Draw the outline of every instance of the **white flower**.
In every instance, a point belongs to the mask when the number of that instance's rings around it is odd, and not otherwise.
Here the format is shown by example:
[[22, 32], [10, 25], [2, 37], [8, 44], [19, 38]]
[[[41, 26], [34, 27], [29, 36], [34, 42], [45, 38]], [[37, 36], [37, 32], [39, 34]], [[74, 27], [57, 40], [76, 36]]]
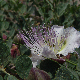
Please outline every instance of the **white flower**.
[[42, 29], [40, 27], [36, 28], [32, 28], [32, 33], [31, 31], [26, 33], [28, 36], [29, 34], [29, 39], [23, 34], [20, 33], [21, 36], [25, 43], [26, 47], [29, 47], [31, 51], [32, 55], [31, 59], [33, 64], [33, 67], [37, 67], [35, 66], [40, 63], [40, 60], [44, 60], [45, 59], [44, 57], [48, 58], [52, 58], [57, 59], [57, 54], [61, 54], [65, 56], [69, 54], [67, 53], [73, 53], [75, 49], [75, 48], [79, 48], [80, 44], [80, 32], [76, 30], [76, 29], [72, 27], [67, 27], [69, 28], [64, 29], [64, 26], [53, 25], [50, 30], [49, 27], [47, 30], [47, 28], [43, 26]]

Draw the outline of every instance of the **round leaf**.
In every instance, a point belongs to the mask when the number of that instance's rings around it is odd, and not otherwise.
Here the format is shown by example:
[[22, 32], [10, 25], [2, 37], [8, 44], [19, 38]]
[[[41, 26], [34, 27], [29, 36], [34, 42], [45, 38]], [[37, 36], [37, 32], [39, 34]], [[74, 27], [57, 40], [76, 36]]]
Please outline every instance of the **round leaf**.
[[70, 70], [64, 67], [61, 67], [61, 69], [60, 67], [56, 73], [55, 77], [59, 77], [65, 80], [77, 80], [75, 76], [74, 77], [74, 73], [73, 75]]
[[7, 80], [19, 80], [14, 76], [11, 75], [7, 77]]
[[[10, 55], [10, 51], [8, 46], [4, 43], [0, 43], [0, 65], [3, 65], [1, 64], [5, 65], [7, 62], [7, 61], [6, 60], [9, 55]], [[5, 64], [4, 64], [5, 60], [6, 62]]]
[[16, 62], [16, 70], [19, 76], [23, 79], [25, 78], [26, 79], [32, 67], [32, 63], [30, 59], [27, 55], [23, 55], [19, 56], [19, 57]]
[[0, 80], [3, 80], [3, 78], [0, 74]]

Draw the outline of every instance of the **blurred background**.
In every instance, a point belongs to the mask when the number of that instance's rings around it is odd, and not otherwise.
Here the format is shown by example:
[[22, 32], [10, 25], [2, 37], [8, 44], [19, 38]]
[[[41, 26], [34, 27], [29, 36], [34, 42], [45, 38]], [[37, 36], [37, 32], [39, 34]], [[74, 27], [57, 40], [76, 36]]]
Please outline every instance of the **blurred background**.
[[9, 26], [14, 26], [15, 28], [15, 30], [19, 28], [22, 28], [22, 30], [24, 26], [24, 28], [29, 27], [33, 24], [35, 26], [40, 25], [44, 23], [48, 24], [50, 23], [52, 25], [56, 25], [65, 26], [65, 28], [68, 27], [72, 26], [79, 30], [80, 22], [79, 24], [80, 18], [79, 19], [80, 15], [79, 17], [80, 13], [80, 4], [79, 6], [80, 1], [78, 0], [0, 0], [0, 24], [1, 26], [4, 22], [4, 25], [2, 26], [7, 25], [6, 29], [8, 29], [11, 27]]

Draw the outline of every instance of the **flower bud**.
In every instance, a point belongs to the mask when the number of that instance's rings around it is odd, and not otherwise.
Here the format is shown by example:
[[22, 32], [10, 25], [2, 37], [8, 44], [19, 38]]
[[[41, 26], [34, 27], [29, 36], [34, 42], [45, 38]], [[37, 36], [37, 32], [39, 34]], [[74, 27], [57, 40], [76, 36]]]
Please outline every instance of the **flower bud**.
[[2, 39], [3, 37], [3, 41], [5, 41], [7, 38], [7, 34], [6, 36], [3, 32]]
[[20, 54], [20, 52], [17, 45], [13, 44], [12, 43], [12, 48], [10, 50], [11, 55], [14, 59], [15, 58], [17, 54], [18, 57]]

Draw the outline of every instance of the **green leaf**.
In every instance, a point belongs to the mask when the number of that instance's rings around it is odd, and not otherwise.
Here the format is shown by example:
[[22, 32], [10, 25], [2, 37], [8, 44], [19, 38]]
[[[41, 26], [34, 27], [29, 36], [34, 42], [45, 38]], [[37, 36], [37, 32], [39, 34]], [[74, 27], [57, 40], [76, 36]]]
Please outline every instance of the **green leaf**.
[[8, 10], [8, 5], [5, 5], [4, 8], [6, 10]]
[[21, 9], [20, 7], [20, 12], [23, 13], [25, 13], [27, 9], [26, 6], [27, 5], [22, 5]]
[[49, 10], [48, 15], [49, 13], [49, 18], [52, 19], [54, 14], [53, 11]]
[[76, 20], [73, 20], [75, 19], [71, 20], [65, 25], [70, 26], [72, 25], [72, 23]]
[[67, 17], [66, 15], [66, 18], [62, 24], [64, 25], [64, 24], [69, 22], [72, 18], [72, 13], [69, 13]]
[[9, 22], [6, 21], [5, 24], [5, 29], [8, 29], [9, 27]]
[[9, 26], [9, 22], [5, 21], [4, 22], [0, 22], [1, 31], [5, 31]]
[[3, 14], [4, 11], [2, 10], [0, 10], [0, 14]]
[[18, 57], [20, 58], [17, 59], [15, 66], [16, 64], [16, 70], [19, 76], [23, 79], [25, 78], [26, 80], [32, 67], [32, 62], [28, 56], [26, 55], [22, 55]]
[[[4, 43], [0, 43], [0, 65], [4, 65], [4, 68], [6, 66], [8, 62], [6, 60], [8, 59], [6, 58], [10, 55], [10, 51], [8, 46]], [[6, 61], [6, 64], [5, 62]]]
[[80, 47], [78, 48], [75, 49], [75, 50], [78, 54], [79, 56], [80, 54]]
[[9, 37], [13, 37], [15, 32], [15, 28], [11, 28], [10, 32], [8, 36]]
[[43, 17], [44, 17], [44, 13], [41, 7], [39, 6], [37, 10], [38, 10], [39, 14]]
[[26, 50], [28, 51], [25, 51], [24, 55], [26, 55], [30, 56], [31, 54], [31, 50], [29, 49]]
[[16, 0], [11, 0], [12, 3], [16, 5], [15, 6], [17, 5]]
[[58, 69], [56, 73], [55, 77], [60, 77], [65, 80], [79, 80], [79, 78], [75, 71], [72, 70], [68, 68], [63, 67], [65, 66], [60, 66], [62, 67]]
[[9, 48], [10, 49], [12, 45], [13, 40], [12, 39], [8, 39], [10, 40], [7, 40], [6, 44]]
[[29, 14], [34, 13], [35, 9], [35, 7], [31, 6], [28, 10], [28, 12], [31, 13]]
[[80, 72], [77, 71], [77, 73], [80, 77]]
[[3, 65], [5, 68], [9, 62], [8, 60], [8, 56], [5, 60], [4, 58]]
[[0, 26], [2, 31], [6, 30], [5, 29], [5, 22], [0, 22]]
[[69, 62], [66, 61], [67, 67], [72, 68], [70, 69], [74, 69], [76, 66], [77, 60], [75, 54], [71, 55], [71, 57], [69, 58]]
[[26, 46], [25, 45], [21, 45], [20, 47], [20, 51], [22, 55], [23, 54], [28, 50]]
[[77, 78], [75, 79], [79, 80], [79, 76], [78, 76], [77, 72], [69, 68], [66, 68]]
[[0, 74], [0, 80], [3, 80], [3, 78]]
[[[53, 80], [65, 80], [62, 77], [55, 77]], [[66, 80], [66, 79], [65, 79]]]
[[14, 64], [16, 64], [16, 60], [17, 60], [19, 56], [17, 56], [14, 58], [11, 56], [9, 56], [8, 59], [8, 61]]
[[4, 15], [0, 15], [0, 21], [3, 21], [4, 19]]
[[51, 73], [49, 71], [48, 74], [50, 77], [51, 79], [53, 77]]
[[4, 77], [4, 80], [7, 80], [8, 75], [7, 73]]
[[48, 0], [52, 3], [53, 3], [53, 0]]
[[8, 12], [8, 13], [11, 19], [12, 17], [13, 19], [13, 16], [11, 12]]
[[7, 80], [20, 80], [15, 77], [15, 76], [11, 75], [7, 77]]
[[50, 21], [50, 17], [48, 18], [45, 17], [45, 23], [49, 22]]
[[57, 7], [57, 13], [59, 17], [62, 16], [65, 11], [65, 10], [67, 7], [68, 3], [60, 3]]
[[77, 67], [76, 67], [79, 72], [80, 70], [80, 57], [78, 60]]
[[0, 0], [1, 3], [2, 0]]
[[47, 2], [50, 6], [53, 11], [53, 5], [48, 1], [50, 0], [46, 0]]
[[7, 2], [3, 0], [2, 2], [1, 0], [1, 6], [4, 6], [6, 3]]

